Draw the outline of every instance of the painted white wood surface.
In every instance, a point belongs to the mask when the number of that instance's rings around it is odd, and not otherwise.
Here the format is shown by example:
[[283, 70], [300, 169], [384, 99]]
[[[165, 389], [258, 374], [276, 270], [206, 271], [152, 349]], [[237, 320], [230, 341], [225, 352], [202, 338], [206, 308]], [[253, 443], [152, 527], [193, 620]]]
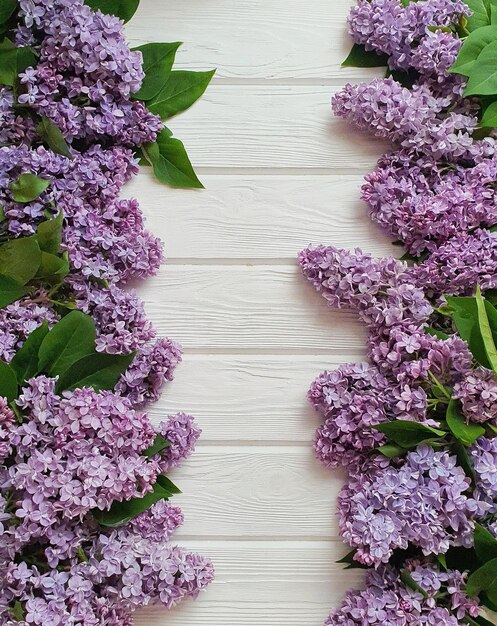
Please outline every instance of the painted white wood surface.
[[318, 420], [304, 397], [312, 380], [323, 370], [363, 358], [364, 330], [352, 314], [331, 312], [298, 272], [295, 255], [309, 243], [330, 243], [343, 247], [360, 246], [379, 255], [396, 253], [385, 235], [371, 225], [359, 195], [362, 175], [371, 168], [384, 146], [354, 132], [330, 115], [330, 97], [343, 83], [373, 76], [371, 71], [340, 69], [340, 62], [347, 53], [346, 14], [353, 0], [186, 0], [180, 3], [142, 0], [139, 12], [127, 28], [133, 45], [149, 41], [185, 40], [177, 60], [181, 67], [200, 70], [218, 67], [217, 75], [204, 98], [187, 113], [171, 121], [170, 127], [184, 142], [207, 188], [202, 191], [171, 190], [156, 183], [144, 170], [125, 192], [139, 198], [151, 230], [164, 239], [169, 260], [158, 276], [138, 288], [160, 333], [171, 337], [185, 346], [184, 361], [151, 413], [154, 420], [181, 409], [196, 415], [205, 432], [196, 453], [174, 476], [184, 493], [176, 498], [185, 511], [186, 523], [177, 536], [179, 543], [211, 556], [217, 568], [217, 580], [197, 602], [186, 603], [169, 613], [150, 608], [136, 617], [136, 626], [320, 626], [348, 587], [361, 583], [358, 572], [345, 572], [335, 562], [346, 550], [337, 537], [336, 498], [343, 477], [318, 466], [310, 446]]

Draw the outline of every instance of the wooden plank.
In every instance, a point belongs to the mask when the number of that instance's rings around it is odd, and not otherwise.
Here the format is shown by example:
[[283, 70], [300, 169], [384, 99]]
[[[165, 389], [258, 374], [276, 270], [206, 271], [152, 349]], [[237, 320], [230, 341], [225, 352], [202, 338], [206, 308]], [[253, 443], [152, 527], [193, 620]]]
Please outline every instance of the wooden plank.
[[363, 575], [359, 570], [344, 571], [342, 566], [336, 566], [334, 562], [345, 554], [345, 546], [336, 542], [252, 542], [189, 542], [188, 547], [212, 558], [216, 568], [216, 579], [196, 602], [186, 601], [167, 615], [160, 607], [148, 608], [137, 614], [134, 620], [135, 626], [183, 626], [187, 625], [206, 626], [304, 626], [321, 626], [331, 607], [338, 604], [347, 589], [361, 586]]
[[217, 76], [227, 78], [278, 79], [282, 80], [295, 78], [343, 81], [347, 78], [366, 78], [372, 75], [372, 71], [343, 69], [339, 66], [351, 47], [351, 41], [346, 32], [346, 17], [351, 4], [351, 0], [314, 0], [311, 7], [303, 0], [219, 0], [215, 1], [195, 0], [175, 4], [153, 0], [142, 0], [139, 11], [127, 26], [127, 35], [133, 45], [151, 41], [185, 41], [177, 57], [178, 67], [199, 70], [217, 67]]
[[[176, 471], [171, 474], [174, 481], [184, 493], [174, 497], [174, 503], [181, 507], [185, 515], [185, 523], [177, 537], [202, 538], [318, 538], [327, 540], [337, 538], [336, 497], [342, 483], [342, 473], [328, 470], [318, 463], [310, 446], [279, 447], [275, 446], [204, 446], [200, 444], [196, 452]], [[282, 431], [286, 428], [282, 422]]]
[[304, 171], [319, 168], [350, 170], [361, 173], [372, 169], [381, 153], [387, 149], [387, 144], [372, 139], [365, 133], [357, 131], [352, 132], [349, 124], [333, 116], [330, 107], [330, 97], [338, 89], [327, 86], [232, 85], [215, 83], [209, 88], [203, 98], [186, 113], [171, 120], [168, 125], [186, 145], [192, 161], [196, 167], [222, 168], [297, 168]]
[[306, 394], [312, 381], [325, 369], [334, 370], [343, 361], [360, 361], [362, 356], [348, 353], [341, 355], [305, 356], [213, 355], [186, 354], [183, 363], [177, 368], [174, 382], [166, 386], [160, 401], [150, 407], [149, 413], [154, 422], [158, 423], [167, 415], [181, 410], [196, 416], [203, 431], [201, 442], [222, 443], [238, 442], [265, 443], [288, 443], [301, 442], [309, 445], [320, 420], [306, 399]]
[[264, 259], [284, 258], [293, 263], [298, 252], [310, 243], [332, 243], [340, 247], [361, 247], [379, 256], [398, 253], [400, 249], [392, 247], [390, 239], [369, 219], [367, 207], [360, 199], [360, 187], [364, 177], [355, 175], [259, 176], [237, 175], [206, 175], [202, 177], [206, 189], [202, 191], [190, 190], [172, 190], [156, 181], [148, 168], [142, 168], [141, 172], [125, 190], [126, 196], [139, 198], [147, 219], [147, 227], [166, 242], [166, 255], [172, 259], [223, 259], [227, 258]]
[[291, 353], [303, 352], [307, 354], [319, 353], [340, 354], [350, 351], [361, 353], [365, 346], [366, 329], [350, 311], [330, 311], [324, 300], [302, 276], [297, 264], [292, 266], [258, 266], [166, 265], [158, 275], [139, 287], [138, 292], [145, 301], [148, 314], [162, 335], [167, 335], [182, 343], [186, 349], [202, 352], [219, 351], [273, 352], [280, 350]]

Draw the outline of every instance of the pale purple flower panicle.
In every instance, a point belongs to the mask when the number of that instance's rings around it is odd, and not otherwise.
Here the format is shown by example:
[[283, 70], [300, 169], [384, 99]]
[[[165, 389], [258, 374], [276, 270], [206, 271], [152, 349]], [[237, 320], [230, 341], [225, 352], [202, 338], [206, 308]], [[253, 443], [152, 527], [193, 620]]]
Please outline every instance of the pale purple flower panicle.
[[360, 128], [370, 130], [376, 137], [388, 139], [404, 148], [431, 155], [435, 158], [458, 158], [470, 156], [474, 149], [474, 141], [472, 135], [478, 124], [477, 114], [463, 108], [449, 112], [448, 108], [451, 104], [451, 97], [435, 97], [426, 85], [417, 85], [410, 89], [404, 87], [393, 79], [389, 78], [353, 85], [349, 84], [333, 97], [333, 108], [335, 115], [348, 119]]
[[479, 423], [492, 422], [496, 423], [497, 413], [497, 378], [493, 372], [482, 367], [478, 367], [469, 371], [460, 382], [455, 385], [453, 391], [453, 397], [461, 401], [462, 409], [463, 413], [468, 420]]
[[375, 565], [388, 562], [395, 549], [405, 549], [411, 544], [421, 549], [425, 555], [445, 553], [452, 546], [471, 546], [473, 539], [473, 519], [480, 509], [477, 502], [466, 495], [471, 483], [454, 457], [445, 452], [436, 452], [428, 445], [421, 445], [414, 451], [408, 453], [405, 459], [399, 466], [391, 465], [366, 474], [360, 471], [353, 474], [339, 496], [340, 520], [340, 531], [347, 543], [356, 550], [355, 559], [367, 565]]
[[[333, 611], [326, 621], [325, 626], [422, 626], [458, 626], [465, 617], [478, 617], [480, 610], [477, 600], [468, 597], [463, 590], [466, 576], [455, 570], [442, 571], [436, 566], [422, 562], [410, 561], [405, 564], [405, 568], [422, 591], [412, 589], [401, 582], [399, 569], [389, 565], [368, 572], [365, 589], [361, 591], [349, 591], [339, 608]], [[445, 606], [437, 606], [439, 600], [438, 595], [446, 596], [442, 601]]]

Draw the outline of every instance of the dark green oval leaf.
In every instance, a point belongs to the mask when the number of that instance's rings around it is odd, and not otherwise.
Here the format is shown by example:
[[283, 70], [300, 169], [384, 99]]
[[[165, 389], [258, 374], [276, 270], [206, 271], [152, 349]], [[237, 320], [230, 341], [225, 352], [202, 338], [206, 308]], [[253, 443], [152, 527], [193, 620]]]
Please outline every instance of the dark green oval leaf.
[[468, 423], [460, 411], [458, 404], [455, 399], [451, 399], [447, 408], [446, 415], [446, 422], [453, 435], [464, 445], [468, 447], [472, 446], [477, 439], [485, 434], [485, 429], [478, 424], [471, 422]]
[[51, 150], [56, 153], [66, 157], [72, 160], [73, 158], [68, 145], [59, 127], [51, 120], [47, 117], [42, 115], [41, 120], [36, 127], [36, 131], [44, 143], [46, 143]]
[[486, 46], [479, 56], [470, 73], [468, 82], [464, 92], [464, 96], [477, 95], [492, 95], [497, 94], [497, 41]]
[[452, 297], [446, 297], [451, 316], [458, 333], [461, 338], [468, 343], [469, 348], [476, 360], [485, 367], [490, 368], [490, 364], [487, 357], [485, 348], [478, 321], [478, 311], [475, 298], [471, 297]]
[[95, 11], [99, 10], [103, 13], [113, 15], [121, 19], [125, 22], [127, 22], [134, 16], [139, 5], [140, 0], [85, 0], [85, 4], [89, 6]]
[[72, 365], [83, 357], [93, 353], [95, 349], [96, 330], [92, 318], [79, 311], [72, 311], [59, 321], [51, 330], [41, 344], [39, 354], [39, 370], [50, 376], [62, 375]]
[[133, 51], [141, 51], [143, 58], [143, 68], [145, 76], [139, 91], [132, 95], [133, 98], [145, 101], [152, 99], [163, 89], [170, 75], [175, 58], [176, 52], [182, 42], [174, 42], [172, 43], [149, 43], [133, 49]]
[[73, 363], [60, 377], [57, 383], [56, 388], [57, 393], [67, 390], [71, 391], [77, 388], [88, 387], [92, 388], [96, 391], [113, 390], [121, 376], [128, 367], [135, 357], [135, 353], [124, 355], [118, 355], [102, 353], [94, 353], [88, 355]]
[[28, 203], [33, 201], [39, 197], [48, 187], [50, 185], [50, 181], [41, 178], [31, 173], [26, 173], [21, 175], [20, 175], [18, 179], [10, 184], [10, 187], [14, 201], [22, 203]]
[[13, 14], [18, 8], [18, 0], [2, 0], [0, 3], [0, 24], [7, 22]]
[[0, 274], [12, 279], [21, 285], [24, 285], [36, 275], [41, 263], [41, 251], [35, 236], [14, 239], [0, 246]]
[[5, 307], [21, 298], [28, 293], [28, 289], [16, 281], [9, 277], [4, 275], [0, 275], [0, 309]]
[[378, 53], [374, 51], [367, 51], [363, 45], [358, 44], [354, 44], [347, 58], [342, 62], [342, 67], [357, 67], [361, 68], [384, 67], [388, 66], [388, 55], [382, 53]]
[[422, 443], [434, 439], [439, 439], [445, 437], [446, 432], [415, 422], [404, 420], [395, 420], [393, 421], [384, 423], [375, 426], [375, 429], [384, 434], [392, 441], [403, 448], [413, 448]]
[[49, 330], [47, 322], [45, 320], [41, 326], [34, 330], [27, 338], [23, 346], [14, 356], [10, 364], [16, 375], [17, 382], [21, 385], [39, 372], [38, 365], [38, 356], [40, 347]]
[[10, 403], [18, 397], [18, 387], [17, 378], [15, 373], [11, 366], [0, 360], [0, 397], [4, 397]]
[[425, 327], [425, 332], [430, 335], [439, 338], [437, 339], [445, 340], [449, 338], [449, 335], [446, 333], [437, 329], [430, 327]]
[[474, 31], [466, 38], [454, 64], [448, 71], [466, 76], [470, 76], [473, 69], [478, 58], [487, 45], [497, 42], [497, 26], [485, 26]]
[[204, 93], [216, 70], [206, 72], [176, 71], [172, 71], [164, 87], [147, 105], [150, 111], [165, 120], [179, 113], [184, 111], [194, 104]]
[[41, 253], [41, 262], [40, 267], [35, 277], [35, 280], [39, 280], [46, 284], [55, 285], [62, 282], [69, 272], [69, 263], [67, 253], [60, 257], [43, 251]]
[[[482, 128], [493, 128], [497, 127], [497, 101], [491, 103], [483, 109], [483, 113], [482, 118], [479, 125]], [[493, 227], [493, 228], [495, 232], [495, 227]]]
[[162, 131], [157, 138], [157, 142], [143, 145], [142, 150], [145, 157], [153, 167], [154, 173], [158, 180], [172, 187], [179, 188], [203, 188], [202, 184], [197, 177], [194, 171], [185, 149], [181, 141], [169, 136], [167, 132]]
[[171, 445], [169, 441], [167, 441], [161, 434], [157, 434], [153, 444], [148, 448], [142, 452], [142, 455], [148, 457], [152, 457]]
[[475, 526], [474, 539], [474, 545], [476, 553], [481, 562], [485, 563], [493, 559], [497, 559], [497, 540], [488, 530], [476, 522]]
[[119, 502], [114, 502], [110, 509], [106, 511], [94, 510], [92, 512], [95, 519], [102, 526], [114, 528], [124, 524], [147, 510], [157, 502], [161, 500], [167, 500], [180, 491], [167, 479], [166, 481], [160, 480], [165, 477], [159, 476], [153, 488], [153, 492], [147, 494], [141, 498], [134, 498], [127, 501]]
[[381, 454], [387, 458], [395, 458], [404, 455], [406, 452], [405, 448], [392, 444], [385, 444], [377, 449]]
[[59, 253], [62, 240], [63, 216], [62, 210], [54, 219], [45, 221], [39, 224], [37, 231], [37, 236], [40, 249], [45, 252], [55, 255]]
[[491, 20], [491, 13], [490, 0], [465, 0], [465, 4], [467, 4], [473, 14], [467, 18], [468, 22], [467, 27], [470, 32], [489, 25]]
[[482, 591], [487, 591], [495, 583], [497, 583], [497, 558], [496, 558], [489, 561], [469, 576], [467, 583], [466, 590], [467, 594], [472, 597], [477, 595]]

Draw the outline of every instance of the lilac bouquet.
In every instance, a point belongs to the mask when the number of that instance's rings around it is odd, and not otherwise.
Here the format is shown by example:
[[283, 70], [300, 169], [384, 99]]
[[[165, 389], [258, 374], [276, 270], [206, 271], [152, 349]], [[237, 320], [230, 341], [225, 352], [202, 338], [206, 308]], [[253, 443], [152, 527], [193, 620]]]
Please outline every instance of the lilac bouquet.
[[343, 561], [350, 567], [370, 567], [365, 591], [350, 591], [341, 607], [332, 612], [325, 625], [496, 625], [497, 597], [497, 215], [497, 147], [494, 129], [497, 125], [497, 37], [496, 8], [492, 2], [448, 0], [359, 0], [349, 14], [349, 32], [355, 44], [344, 65], [385, 67], [386, 75], [367, 84], [347, 85], [332, 99], [335, 114], [394, 144], [393, 150], [380, 159], [374, 172], [367, 175], [362, 191], [372, 217], [406, 252], [402, 259], [376, 259], [360, 250], [349, 251], [327, 246], [310, 246], [298, 257], [303, 273], [332, 307], [354, 309], [368, 328], [367, 361], [322, 373], [311, 386], [308, 399], [324, 420], [315, 435], [316, 457], [329, 468], [346, 467], [348, 478], [339, 496], [339, 524], [341, 535], [352, 550]]
[[[169, 338], [159, 338], [138, 297], [126, 284], [155, 274], [163, 261], [162, 243], [146, 229], [138, 201], [119, 199], [124, 184], [137, 174], [139, 163], [149, 164], [160, 181], [175, 187], [201, 187], [182, 143], [164, 126], [164, 121], [188, 108], [205, 90], [214, 72], [177, 72], [172, 68], [179, 43], [152, 43], [130, 51], [123, 34], [123, 23], [132, 17], [139, 0], [112, 3], [96, 0], [5, 0], [0, 7], [0, 622], [6, 625], [130, 626], [135, 610], [154, 603], [170, 608], [186, 597], [196, 597], [214, 577], [209, 560], [169, 544], [173, 533], [183, 521], [181, 510], [168, 502], [179, 490], [166, 475], [192, 452], [200, 432], [192, 417], [180, 412], [153, 426], [142, 408], [153, 402], [181, 359], [181, 347]], [[188, 97], [176, 98], [179, 84], [188, 86]]]

